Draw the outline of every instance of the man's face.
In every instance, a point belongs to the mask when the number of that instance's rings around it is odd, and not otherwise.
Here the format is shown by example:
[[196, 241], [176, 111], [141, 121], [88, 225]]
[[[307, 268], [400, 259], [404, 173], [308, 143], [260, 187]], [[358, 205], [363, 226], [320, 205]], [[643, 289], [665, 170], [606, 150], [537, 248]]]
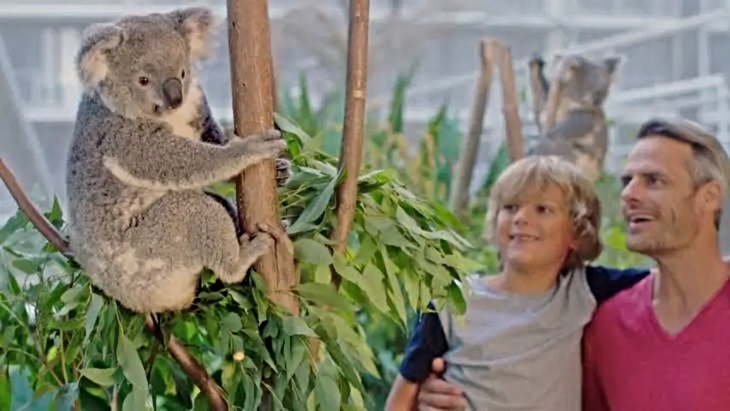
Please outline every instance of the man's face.
[[691, 146], [682, 142], [659, 136], [650, 136], [640, 139], [629, 154], [622, 179], [624, 186], [621, 196], [622, 211], [628, 226], [628, 234], [627, 245], [630, 250], [650, 255], [683, 248], [692, 243], [699, 232], [706, 207], [702, 205], [699, 198], [702, 190], [696, 190], [688, 166], [693, 156]]

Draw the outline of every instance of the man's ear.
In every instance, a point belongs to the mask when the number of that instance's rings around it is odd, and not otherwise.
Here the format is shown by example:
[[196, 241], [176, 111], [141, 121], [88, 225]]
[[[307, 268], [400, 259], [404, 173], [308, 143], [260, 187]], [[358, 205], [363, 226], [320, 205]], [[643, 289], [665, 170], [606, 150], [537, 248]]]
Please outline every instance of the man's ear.
[[205, 59], [209, 57], [215, 48], [214, 37], [215, 30], [218, 24], [213, 13], [210, 9], [203, 7], [190, 7], [172, 11], [166, 15], [175, 22], [177, 28], [185, 38], [188, 44], [190, 51], [190, 60], [195, 61]]
[[92, 25], [83, 31], [81, 47], [76, 59], [78, 76], [85, 89], [91, 89], [96, 88], [101, 81], [107, 76], [108, 68], [107, 53], [113, 50], [121, 44], [124, 38], [122, 29], [112, 24], [105, 23]]
[[701, 201], [701, 205], [706, 211], [714, 213], [722, 208], [724, 197], [722, 188], [719, 182], [713, 180], [703, 184], [698, 191], [698, 200]]

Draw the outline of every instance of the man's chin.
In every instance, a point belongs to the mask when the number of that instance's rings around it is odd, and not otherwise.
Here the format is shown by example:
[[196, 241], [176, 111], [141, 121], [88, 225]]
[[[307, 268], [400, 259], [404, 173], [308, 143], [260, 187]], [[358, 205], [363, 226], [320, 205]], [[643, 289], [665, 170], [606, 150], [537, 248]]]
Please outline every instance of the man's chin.
[[655, 251], [656, 247], [654, 243], [645, 239], [634, 239], [628, 238], [626, 244], [627, 249], [633, 252], [645, 254]]

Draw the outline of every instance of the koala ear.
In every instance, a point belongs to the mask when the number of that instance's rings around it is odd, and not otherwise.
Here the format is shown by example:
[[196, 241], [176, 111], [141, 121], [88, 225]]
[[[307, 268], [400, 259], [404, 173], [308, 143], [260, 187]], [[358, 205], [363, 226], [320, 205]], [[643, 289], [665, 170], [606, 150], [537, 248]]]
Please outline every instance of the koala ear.
[[621, 56], [613, 56], [611, 57], [606, 57], [603, 62], [608, 71], [610, 75], [615, 75], [618, 70], [620, 66], [624, 63], [625, 59]]
[[625, 62], [625, 58], [622, 56], [610, 56], [612, 57], [607, 57], [603, 59], [603, 63], [607, 70], [609, 76], [611, 80], [611, 82], [615, 81], [618, 76], [619, 69], [624, 62]]
[[108, 64], [106, 54], [120, 45], [123, 40], [123, 34], [122, 29], [112, 24], [95, 24], [87, 28], [82, 35], [82, 44], [76, 60], [79, 78], [83, 86], [88, 89], [94, 88], [106, 77], [108, 69]]
[[217, 22], [211, 10], [203, 7], [188, 7], [190, 8], [179, 9], [167, 14], [176, 24], [178, 29], [187, 41], [190, 49], [190, 57], [191, 61], [208, 58], [214, 48], [213, 39]]

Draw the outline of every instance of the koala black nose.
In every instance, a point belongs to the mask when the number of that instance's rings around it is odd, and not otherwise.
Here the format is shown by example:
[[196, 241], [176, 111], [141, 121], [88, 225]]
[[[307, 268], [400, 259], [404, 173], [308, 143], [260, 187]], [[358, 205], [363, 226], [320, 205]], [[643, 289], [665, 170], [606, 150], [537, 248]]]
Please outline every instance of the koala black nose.
[[166, 105], [170, 108], [177, 108], [181, 104], [183, 99], [182, 92], [182, 84], [180, 80], [173, 77], [165, 80], [162, 85], [162, 92], [164, 99]]

